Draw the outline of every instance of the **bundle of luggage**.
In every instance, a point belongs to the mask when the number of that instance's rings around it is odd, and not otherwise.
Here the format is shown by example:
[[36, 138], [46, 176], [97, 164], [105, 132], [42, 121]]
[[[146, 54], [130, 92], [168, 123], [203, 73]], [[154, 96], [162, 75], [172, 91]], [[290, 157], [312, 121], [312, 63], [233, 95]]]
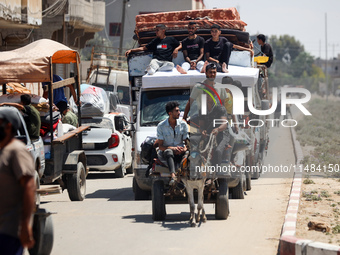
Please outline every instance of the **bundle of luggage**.
[[[81, 109], [82, 117], [92, 117], [97, 116], [101, 117], [105, 114], [109, 113], [109, 102], [108, 97], [105, 91], [101, 88], [94, 86], [86, 84], [81, 84], [81, 95], [80, 99], [81, 105]], [[72, 97], [70, 99], [70, 108], [73, 112], [77, 114], [78, 110], [77, 106], [74, 101]]]
[[156, 25], [161, 23], [167, 26], [166, 35], [175, 37], [179, 41], [181, 41], [188, 36], [187, 30], [188, 22], [194, 20], [197, 24], [198, 29], [196, 34], [202, 36], [205, 40], [211, 37], [210, 29], [213, 24], [218, 24], [221, 28], [221, 36], [225, 36], [230, 42], [238, 44], [242, 46], [247, 46], [249, 42], [249, 33], [245, 31], [246, 23], [240, 20], [240, 16], [236, 8], [227, 8], [225, 9], [201, 10], [196, 10], [175, 12], [157, 13], [137, 15], [136, 18], [136, 24], [135, 33], [140, 45], [146, 44], [156, 37], [155, 30]]

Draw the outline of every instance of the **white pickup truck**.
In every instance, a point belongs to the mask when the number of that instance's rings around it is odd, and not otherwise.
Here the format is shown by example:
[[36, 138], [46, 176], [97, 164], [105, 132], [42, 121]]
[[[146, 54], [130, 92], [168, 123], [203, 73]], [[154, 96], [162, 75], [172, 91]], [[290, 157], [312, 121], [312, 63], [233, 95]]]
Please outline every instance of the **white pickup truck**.
[[[26, 144], [27, 149], [31, 154], [34, 160], [35, 166], [38, 176], [37, 182], [39, 182], [39, 179], [43, 176], [45, 168], [45, 159], [44, 146], [43, 141], [41, 137], [40, 138], [35, 140], [31, 140], [28, 134], [27, 127], [22, 115], [19, 110], [18, 111], [15, 107], [11, 107], [12, 109], [13, 108], [21, 121], [22, 124], [20, 129], [17, 132], [16, 138], [20, 140]], [[8, 107], [10, 106], [1, 106], [4, 107]]]

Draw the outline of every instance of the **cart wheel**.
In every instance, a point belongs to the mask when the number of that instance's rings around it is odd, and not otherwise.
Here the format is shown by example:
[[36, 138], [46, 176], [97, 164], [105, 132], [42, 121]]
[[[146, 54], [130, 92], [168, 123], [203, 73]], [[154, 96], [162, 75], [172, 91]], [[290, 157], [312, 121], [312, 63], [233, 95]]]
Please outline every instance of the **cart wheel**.
[[53, 233], [53, 229], [52, 216], [44, 209], [38, 209], [37, 213], [34, 215], [33, 230], [33, 234], [35, 242], [35, 244], [33, 248], [29, 250], [29, 254], [32, 255], [48, 255], [51, 253], [53, 246], [53, 242], [54, 238]]
[[122, 158], [121, 166], [116, 170], [115, 171], [115, 176], [118, 178], [123, 178], [126, 172], [125, 158], [123, 153]]
[[160, 180], [157, 180], [153, 182], [152, 189], [152, 204], [153, 220], [156, 221], [160, 221], [165, 219], [166, 213], [165, 207], [164, 190], [164, 182]]
[[85, 168], [82, 162], [78, 162], [77, 167], [77, 172], [68, 176], [67, 181], [67, 188], [70, 200], [73, 201], [82, 201], [85, 199], [86, 189], [86, 179]]
[[137, 200], [149, 200], [149, 193], [151, 193], [140, 188], [134, 176], [133, 179], [133, 185], [134, 199]]
[[217, 195], [217, 197], [215, 207], [215, 218], [218, 219], [225, 220], [228, 218], [229, 214], [229, 209], [228, 188], [228, 184], [226, 179], [218, 179], [219, 185], [219, 192]]

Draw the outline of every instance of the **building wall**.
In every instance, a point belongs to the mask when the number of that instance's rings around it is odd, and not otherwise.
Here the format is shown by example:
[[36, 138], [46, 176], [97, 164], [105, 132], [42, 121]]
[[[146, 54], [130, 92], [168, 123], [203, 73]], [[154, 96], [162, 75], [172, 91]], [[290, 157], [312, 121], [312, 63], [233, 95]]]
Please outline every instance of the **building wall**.
[[42, 23], [42, 0], [10, 0], [12, 1], [4, 0], [0, 0], [0, 28], [29, 28], [33, 26], [40, 26]]
[[[159, 1], [151, 0], [131, 0], [126, 3], [124, 34], [123, 48], [129, 48], [134, 45], [131, 45], [135, 27], [135, 16], [144, 13], [159, 12], [174, 11], [191, 10], [196, 9], [200, 9], [204, 8], [203, 1], [199, 0], [157, 0]], [[112, 31], [110, 36], [110, 23], [121, 23], [122, 15], [123, 0], [106, 0], [106, 14], [105, 29], [99, 33], [100, 35], [105, 38], [110, 40], [113, 44], [113, 47], [119, 47], [119, 43], [120, 39], [119, 32], [116, 37], [111, 35], [116, 31]]]

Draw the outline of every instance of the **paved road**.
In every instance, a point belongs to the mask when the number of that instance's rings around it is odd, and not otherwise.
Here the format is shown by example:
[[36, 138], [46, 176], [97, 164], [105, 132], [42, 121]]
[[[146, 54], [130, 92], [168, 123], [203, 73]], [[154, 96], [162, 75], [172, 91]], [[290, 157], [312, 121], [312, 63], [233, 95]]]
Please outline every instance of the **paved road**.
[[[272, 255], [276, 253], [290, 190], [292, 174], [263, 174], [260, 179], [252, 181], [252, 190], [248, 192], [244, 200], [230, 200], [231, 216], [225, 221], [219, 221], [214, 218], [214, 205], [209, 204], [205, 206], [208, 218], [207, 222], [193, 228], [188, 226], [189, 210], [189, 205], [167, 205], [167, 219], [162, 222], [153, 222], [151, 215], [151, 201], [134, 201], [132, 189], [132, 175], [128, 175], [122, 179], [115, 179], [111, 173], [98, 173], [89, 175], [87, 182], [87, 197], [83, 202], [70, 202], [67, 193], [43, 197], [41, 207], [57, 213], [53, 217], [55, 239], [52, 254], [56, 255], [79, 254], [99, 254], [145, 254], [149, 255], [158, 254], [211, 254], [251, 254]], [[289, 128], [271, 128], [270, 133], [270, 149], [266, 158], [265, 164], [278, 165], [287, 165], [295, 163]]]

